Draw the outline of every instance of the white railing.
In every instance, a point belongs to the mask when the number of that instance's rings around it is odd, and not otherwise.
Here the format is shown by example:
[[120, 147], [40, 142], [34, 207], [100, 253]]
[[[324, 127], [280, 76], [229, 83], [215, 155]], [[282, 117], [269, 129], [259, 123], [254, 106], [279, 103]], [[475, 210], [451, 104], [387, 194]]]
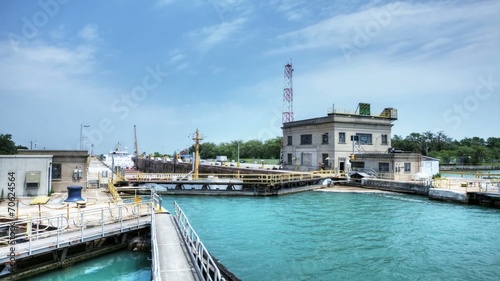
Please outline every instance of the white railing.
[[[151, 239], [152, 261], [152, 281], [161, 281], [160, 263], [159, 252], [159, 248], [157, 240], [156, 231], [156, 224], [155, 213], [151, 217]], [[160, 196], [156, 193], [154, 189], [151, 189], [151, 198], [153, 210], [157, 211], [161, 209], [161, 204], [162, 200]]]
[[190, 224], [187, 217], [175, 201], [174, 203], [175, 216], [178, 227], [183, 238], [188, 248], [189, 253], [200, 278], [204, 280], [217, 281], [224, 280], [217, 265]]
[[[65, 214], [61, 214], [53, 216], [44, 216], [30, 217], [24, 219], [0, 223], [0, 229], [7, 229], [7, 235], [0, 236], [0, 244], [5, 245], [15, 245], [15, 252], [16, 256], [27, 254], [30, 255], [34, 252], [49, 248], [46, 243], [37, 242], [47, 238], [52, 238], [47, 240], [50, 245], [50, 249], [63, 247], [70, 243], [77, 241], [81, 242], [98, 237], [104, 237], [108, 235], [110, 231], [121, 233], [131, 228], [137, 228], [151, 223], [151, 215], [153, 211], [153, 204], [149, 203], [142, 203], [138, 204], [125, 204], [114, 207], [105, 207], [88, 210], [81, 210], [77, 213]], [[117, 224], [112, 229], [104, 227], [112, 224]], [[64, 237], [65, 234], [78, 234], [70, 237]], [[0, 262], [5, 258], [1, 257]]]

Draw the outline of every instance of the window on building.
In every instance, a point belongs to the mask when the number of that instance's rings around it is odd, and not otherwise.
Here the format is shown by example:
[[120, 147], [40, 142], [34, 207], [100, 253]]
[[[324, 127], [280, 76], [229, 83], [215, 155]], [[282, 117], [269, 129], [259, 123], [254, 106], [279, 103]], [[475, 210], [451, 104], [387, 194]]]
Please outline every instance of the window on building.
[[346, 141], [345, 136], [345, 132], [339, 132], [339, 141], [337, 142], [341, 143], [345, 143]]
[[307, 145], [312, 144], [312, 135], [310, 134], [306, 134], [308, 135], [301, 135], [301, 145]]
[[381, 137], [381, 144], [383, 145], [387, 145], [388, 143], [388, 138], [387, 134], [382, 134]]
[[287, 139], [287, 144], [288, 146], [292, 146], [292, 136], [288, 136]]
[[322, 136], [322, 144], [328, 144], [329, 140], [327, 139], [329, 139], [329, 135], [328, 133], [324, 133]]
[[62, 171], [61, 168], [61, 164], [52, 164], [52, 170], [51, 175], [52, 173], [52, 179], [61, 179], [61, 175]]
[[379, 163], [379, 171], [382, 172], [389, 172], [389, 163]]
[[411, 163], [404, 163], [404, 172], [411, 172]]
[[371, 145], [372, 143], [372, 134], [356, 134], [358, 137], [358, 143], [361, 145], [367, 145], [365, 144]]
[[291, 165], [292, 163], [292, 158], [293, 160], [292, 156], [292, 155], [293, 154], [289, 153], [287, 155], [287, 164]]

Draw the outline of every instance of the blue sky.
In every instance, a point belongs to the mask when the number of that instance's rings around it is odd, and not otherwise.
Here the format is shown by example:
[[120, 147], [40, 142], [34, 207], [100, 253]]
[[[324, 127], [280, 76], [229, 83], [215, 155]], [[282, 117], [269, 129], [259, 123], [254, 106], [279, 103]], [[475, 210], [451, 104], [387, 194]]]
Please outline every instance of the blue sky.
[[298, 1], [281, 0], [259, 1], [230, 0], [86, 1], [57, 0], [19, 1], [0, 1], [0, 133], [11, 133], [16, 144], [27, 145], [36, 140], [40, 149], [79, 149], [81, 123], [91, 127], [84, 128], [85, 143], [93, 143], [97, 153], [105, 153], [119, 142], [133, 152], [134, 137], [133, 126], [137, 126], [139, 151], [169, 153], [190, 146], [192, 135], [198, 127], [206, 141], [218, 143], [236, 140], [267, 139], [281, 135], [281, 114], [283, 106], [284, 65], [292, 59], [294, 70], [293, 84], [295, 120], [325, 116], [329, 108], [355, 110], [359, 102], [371, 103], [372, 112], [378, 113], [387, 107], [398, 108], [399, 119], [394, 123], [393, 134], [406, 136], [412, 132], [443, 131], [452, 138], [500, 136], [500, 1]]

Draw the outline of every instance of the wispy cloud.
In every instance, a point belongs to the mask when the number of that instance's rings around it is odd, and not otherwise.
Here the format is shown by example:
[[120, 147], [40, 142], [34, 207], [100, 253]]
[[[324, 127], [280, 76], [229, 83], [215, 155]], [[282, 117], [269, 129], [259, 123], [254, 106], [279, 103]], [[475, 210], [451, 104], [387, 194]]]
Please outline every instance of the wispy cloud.
[[312, 3], [311, 1], [299, 1], [283, 0], [277, 4], [276, 10], [284, 14], [285, 18], [290, 21], [295, 21], [303, 19], [307, 15], [308, 17], [311, 13], [311, 9]]
[[[344, 14], [337, 14], [321, 21], [277, 37], [282, 44], [280, 48], [273, 50], [269, 53], [274, 54], [304, 50], [326, 49], [331, 51], [337, 49], [342, 56], [342, 45], [352, 46], [353, 51], [361, 53], [364, 48], [379, 49], [381, 53], [387, 53], [387, 49], [402, 51], [402, 42], [406, 42], [410, 45], [420, 47], [404, 50], [420, 54], [427, 52], [433, 52], [439, 47], [447, 47], [451, 49], [456, 49], [476, 41], [480, 38], [481, 42], [491, 42], [497, 38], [491, 27], [498, 26], [498, 19], [494, 11], [500, 10], [500, 2], [488, 1], [487, 2], [471, 3], [466, 4], [455, 2], [401, 3], [397, 2], [359, 10]], [[456, 38], [452, 41], [448, 38]]]
[[167, 6], [175, 2], [177, 0], [157, 0], [156, 2], [156, 6], [158, 7], [162, 7]]
[[190, 33], [193, 38], [202, 38], [199, 42], [198, 47], [203, 53], [211, 49], [215, 46], [220, 44], [232, 38], [237, 32], [241, 31], [246, 21], [246, 18], [239, 18], [230, 22], [222, 22], [218, 24], [206, 27]]
[[[0, 51], [0, 63], [2, 66], [0, 69], [0, 91], [4, 93], [15, 93], [16, 96], [22, 95], [33, 96], [37, 96], [46, 99], [66, 97], [69, 89], [74, 88], [70, 85], [80, 79], [83, 75], [87, 75], [92, 73], [94, 69], [96, 48], [86, 45], [82, 45], [72, 48], [54, 46], [39, 41], [37, 44], [19, 46], [19, 52], [4, 52]], [[4, 49], [8, 47], [6, 42], [0, 42], [0, 49]]]
[[98, 26], [93, 24], [89, 24], [79, 30], [78, 35], [81, 38], [88, 41], [94, 41], [98, 39], [99, 39], [98, 28]]

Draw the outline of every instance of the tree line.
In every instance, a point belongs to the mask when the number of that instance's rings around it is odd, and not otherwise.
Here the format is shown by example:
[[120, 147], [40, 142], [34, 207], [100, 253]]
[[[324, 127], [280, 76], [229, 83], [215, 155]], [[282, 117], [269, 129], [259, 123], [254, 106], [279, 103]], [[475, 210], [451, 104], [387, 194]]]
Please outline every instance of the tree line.
[[435, 133], [428, 131], [421, 133], [412, 133], [404, 138], [399, 135], [394, 135], [392, 139], [392, 147], [400, 150], [414, 152], [419, 152], [427, 156], [436, 158], [440, 160], [440, 164], [453, 164], [472, 165], [493, 164], [500, 163], [500, 138], [496, 137], [490, 137], [485, 140], [479, 137], [465, 138], [461, 140], [455, 140], [448, 136], [442, 131]]
[[[281, 137], [276, 137], [264, 141], [258, 140], [240, 141], [242, 140], [227, 142], [217, 144], [210, 142], [204, 142], [200, 144], [199, 152], [201, 159], [215, 159], [216, 156], [223, 155], [229, 157], [227, 158], [237, 160], [239, 155], [239, 159], [279, 159], [281, 147]], [[193, 153], [195, 149], [194, 145], [189, 148], [188, 152]]]
[[[491, 137], [484, 139], [479, 137], [465, 138], [461, 140], [455, 140], [448, 136], [442, 131], [435, 133], [428, 131], [421, 133], [412, 133], [404, 138], [400, 135], [394, 135], [392, 139], [392, 147], [399, 150], [418, 153], [439, 159], [441, 164], [461, 164], [470, 165], [493, 164], [500, 163], [500, 137]], [[239, 158], [266, 159], [279, 159], [282, 142], [282, 137], [276, 137], [265, 141], [257, 140], [242, 141], [240, 140], [217, 144], [210, 142], [204, 142], [200, 144], [200, 157], [203, 159], [214, 159], [219, 155], [223, 155], [236, 160], [238, 157], [238, 146], [239, 148]], [[24, 146], [16, 145], [12, 139], [12, 135], [8, 134], [0, 134], [0, 155], [12, 154], [16, 154], [18, 149], [28, 149]], [[182, 153], [194, 153], [194, 145], [193, 145]], [[161, 156], [157, 151], [155, 157]]]

